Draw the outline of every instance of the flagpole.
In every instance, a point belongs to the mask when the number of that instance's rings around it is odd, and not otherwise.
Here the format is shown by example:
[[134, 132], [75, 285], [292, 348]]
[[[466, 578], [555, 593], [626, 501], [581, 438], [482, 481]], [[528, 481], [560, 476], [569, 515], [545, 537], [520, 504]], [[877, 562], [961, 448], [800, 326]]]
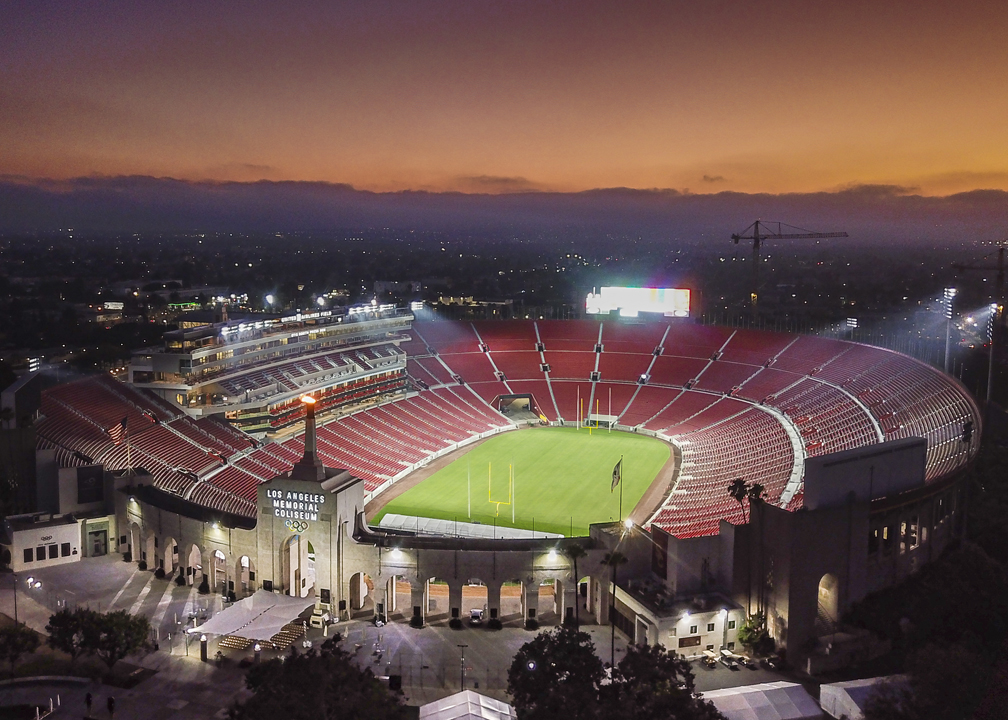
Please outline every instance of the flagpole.
[[608, 421], [609, 428], [609, 432], [611, 435], [612, 423], [611, 417], [612, 419], [612, 389], [610, 385], [609, 390], [609, 423]]
[[577, 429], [580, 429], [581, 419], [581, 414], [580, 391], [580, 387], [578, 384], [577, 389], [576, 411], [577, 419]]
[[470, 462], [467, 457], [467, 510], [469, 519], [471, 520], [471, 471]]
[[623, 520], [623, 457], [621, 454], [620, 459], [620, 522], [624, 521]]

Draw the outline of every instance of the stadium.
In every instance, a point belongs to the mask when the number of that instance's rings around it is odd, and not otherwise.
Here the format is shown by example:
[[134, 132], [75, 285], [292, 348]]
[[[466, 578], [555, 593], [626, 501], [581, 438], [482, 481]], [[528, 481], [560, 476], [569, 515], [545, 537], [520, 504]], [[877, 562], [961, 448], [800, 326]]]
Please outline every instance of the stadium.
[[[238, 596], [259, 588], [314, 598], [319, 613], [371, 612], [385, 620], [396, 608], [400, 582], [410, 586], [413, 621], [428, 620], [430, 582], [448, 582], [452, 620], [460, 617], [462, 585], [479, 578], [492, 618], [500, 606], [501, 584], [521, 580], [521, 620], [534, 616], [540, 586], [551, 581], [557, 622], [579, 602], [602, 624], [611, 620], [632, 639], [698, 650], [734, 644], [735, 626], [756, 610], [764, 614], [777, 644], [791, 648], [836, 626], [849, 603], [912, 572], [961, 532], [962, 489], [958, 481], [977, 454], [982, 416], [962, 384], [917, 360], [883, 349], [821, 337], [703, 325], [675, 317], [460, 322], [416, 319], [408, 311], [387, 308], [324, 323], [341, 330], [334, 341], [270, 354], [261, 329], [243, 328], [259, 354], [188, 377], [178, 368], [157, 376], [158, 351], [138, 353], [134, 385], [99, 375], [42, 390], [36, 426], [40, 488], [48, 471], [60, 488], [48, 502], [54, 513], [78, 515], [83, 556], [104, 526], [110, 548]], [[63, 496], [70, 477], [98, 467], [105, 473], [107, 490], [101, 499]], [[762, 485], [765, 509], [758, 512], [727, 494], [734, 479]], [[631, 559], [618, 584], [597, 561], [615, 547]], [[564, 535], [581, 539], [591, 555], [575, 578]], [[201, 390], [211, 381], [250, 391], [239, 403]], [[316, 338], [312, 318], [286, 318], [283, 333]], [[226, 346], [233, 320], [201, 327], [199, 335]], [[30, 548], [10, 547], [15, 569], [29, 568]]]

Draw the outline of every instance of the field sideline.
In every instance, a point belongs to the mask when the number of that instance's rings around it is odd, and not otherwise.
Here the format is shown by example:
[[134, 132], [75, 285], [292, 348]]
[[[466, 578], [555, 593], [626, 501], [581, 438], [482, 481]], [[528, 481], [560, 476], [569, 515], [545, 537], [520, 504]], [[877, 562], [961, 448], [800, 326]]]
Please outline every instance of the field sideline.
[[[619, 513], [619, 488], [610, 493], [613, 467], [623, 455], [623, 518], [630, 513], [670, 457], [671, 447], [666, 443], [644, 435], [570, 428], [532, 428], [494, 436], [389, 502], [373, 519], [376, 524], [385, 513], [475, 522], [528, 529], [540, 530], [571, 535], [586, 535], [591, 523], [616, 520]], [[513, 461], [515, 466], [514, 505], [515, 521], [512, 525], [512, 506], [508, 504], [508, 466]], [[492, 474], [492, 504], [488, 499], [488, 464]], [[467, 476], [471, 490], [471, 519], [467, 511]], [[496, 501], [502, 501], [497, 515]]]

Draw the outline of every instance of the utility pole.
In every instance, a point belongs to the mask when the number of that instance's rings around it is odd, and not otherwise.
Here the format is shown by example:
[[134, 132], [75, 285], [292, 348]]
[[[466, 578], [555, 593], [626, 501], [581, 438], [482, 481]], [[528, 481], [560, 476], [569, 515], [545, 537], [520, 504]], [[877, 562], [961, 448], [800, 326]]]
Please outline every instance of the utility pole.
[[465, 678], [465, 655], [464, 657], [465, 649], [469, 646], [466, 644], [458, 644], [457, 647], [459, 647], [461, 651], [461, 675], [460, 686], [462, 690], [465, 690], [466, 685]]

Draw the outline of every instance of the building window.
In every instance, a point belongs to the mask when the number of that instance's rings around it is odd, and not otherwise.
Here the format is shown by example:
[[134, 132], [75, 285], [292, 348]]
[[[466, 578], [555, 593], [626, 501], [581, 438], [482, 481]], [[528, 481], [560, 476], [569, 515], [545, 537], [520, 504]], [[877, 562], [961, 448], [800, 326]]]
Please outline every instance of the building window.
[[728, 630], [732, 630], [736, 628], [736, 620], [729, 620], [728, 623]]
[[676, 637], [677, 633], [677, 629], [674, 627], [669, 630], [669, 636], [672, 637]]
[[708, 623], [707, 626], [707, 632], [713, 632], [715, 628], [715, 624], [713, 623]]
[[36, 561], [42, 561], [46, 559], [46, 550], [45, 546], [37, 546], [36, 549]]
[[697, 633], [698, 627], [697, 625], [692, 625], [691, 627], [690, 625], [689, 635], [693, 635]]
[[728, 649], [733, 651], [735, 648], [735, 643], [734, 641], [730, 641], [728, 644]]
[[55, 559], [59, 557], [58, 544], [51, 544], [47, 546], [48, 548], [48, 559]]
[[709, 651], [713, 651], [714, 649], [714, 645], [712, 644], [708, 644], [705, 649]]
[[60, 548], [62, 557], [69, 557], [71, 553], [71, 547], [70, 543], [62, 543]]
[[33, 560], [33, 551], [30, 547], [23, 550], [24, 556], [24, 563], [31, 563]]
[[877, 553], [880, 547], [881, 533], [880, 528], [874, 528], [870, 531], [869, 538], [869, 546], [868, 550], [869, 554], [873, 554]]

